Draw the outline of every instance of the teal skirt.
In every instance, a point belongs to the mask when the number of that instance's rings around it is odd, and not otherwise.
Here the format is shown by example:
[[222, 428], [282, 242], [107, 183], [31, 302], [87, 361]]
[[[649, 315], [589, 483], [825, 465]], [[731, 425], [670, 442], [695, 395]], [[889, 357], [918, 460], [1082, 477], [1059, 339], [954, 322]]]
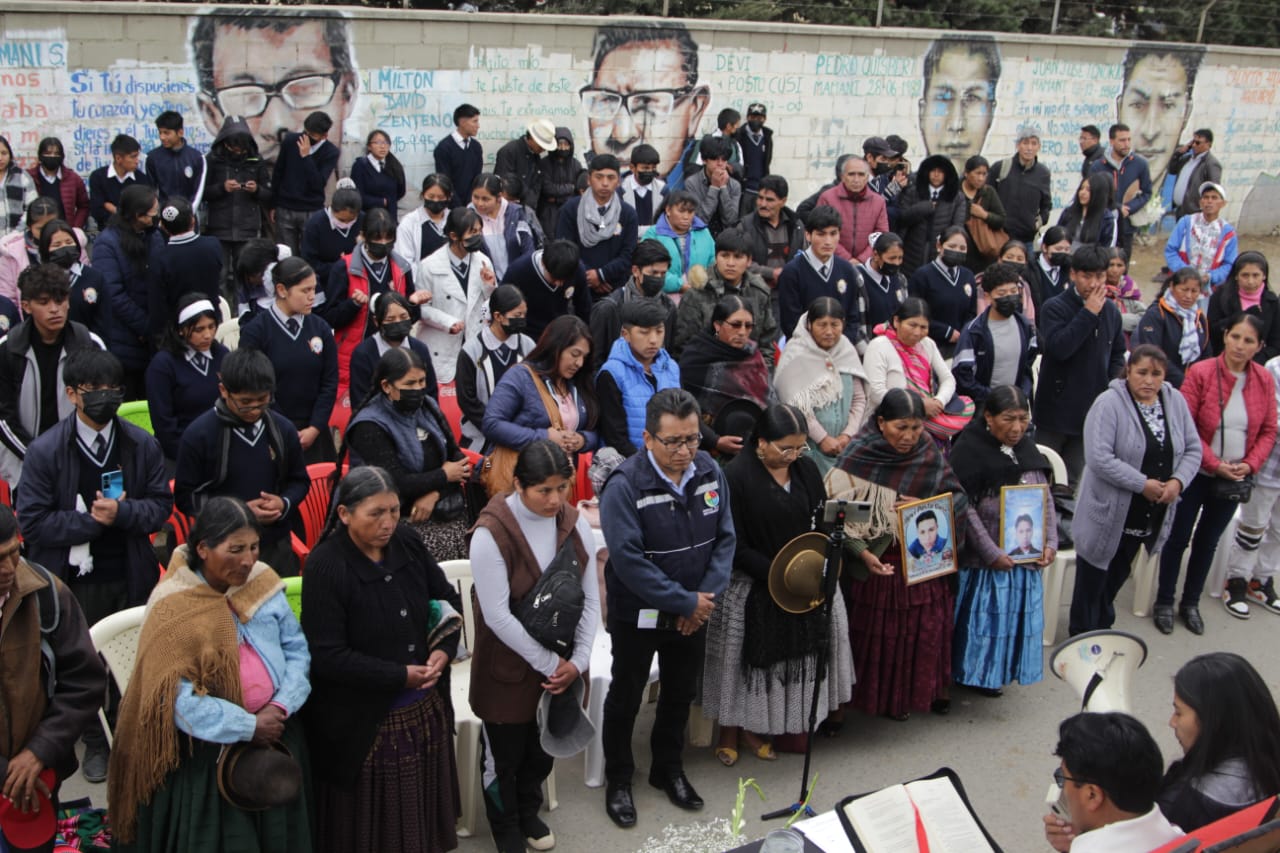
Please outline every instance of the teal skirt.
[[1042, 575], [1039, 569], [1016, 565], [1012, 570], [1004, 571], [982, 568], [968, 568], [960, 570], [955, 617], [955, 633], [952, 647], [954, 680], [963, 685], [997, 690], [1013, 682], [1025, 685], [1040, 681], [1043, 677], [1042, 635], [1044, 628]]
[[220, 745], [180, 736], [183, 752], [180, 767], [170, 774], [152, 796], [151, 801], [138, 807], [136, 841], [130, 844], [115, 843], [114, 850], [145, 853], [312, 853], [311, 772], [305, 740], [300, 724], [291, 718], [286, 724], [282, 741], [302, 767], [303, 788], [301, 796], [292, 804], [262, 811], [245, 811], [229, 804], [219, 793], [215, 774]]

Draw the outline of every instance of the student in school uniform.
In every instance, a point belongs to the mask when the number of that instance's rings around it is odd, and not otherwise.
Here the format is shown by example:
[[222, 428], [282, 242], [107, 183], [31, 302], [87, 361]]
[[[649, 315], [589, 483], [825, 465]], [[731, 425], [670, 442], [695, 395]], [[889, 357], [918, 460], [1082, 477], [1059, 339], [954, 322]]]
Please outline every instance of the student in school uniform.
[[840, 240], [842, 217], [833, 207], [822, 205], [814, 209], [807, 218], [805, 229], [810, 245], [788, 262], [779, 275], [777, 288], [780, 314], [780, 328], [783, 334], [790, 337], [800, 319], [815, 299], [826, 296], [836, 299], [845, 311], [844, 335], [856, 346], [864, 350], [869, 334], [862, 320], [863, 313], [860, 303], [863, 286], [860, 274], [854, 264], [838, 256], [836, 250]]
[[579, 262], [580, 254], [578, 247], [568, 240], [554, 240], [544, 248], [513, 264], [502, 279], [503, 283], [517, 286], [524, 294], [528, 309], [525, 333], [535, 341], [539, 339], [543, 330], [557, 317], [569, 313], [575, 314], [585, 321], [589, 318], [592, 307], [592, 298]]
[[298, 517], [297, 508], [306, 497], [310, 484], [297, 431], [286, 417], [271, 408], [271, 397], [278, 387], [270, 359], [259, 350], [242, 348], [231, 352], [223, 361], [219, 378], [220, 399], [182, 434], [175, 473], [174, 496], [178, 510], [195, 517], [211, 496], [233, 496], [245, 501], [263, 529], [259, 558], [282, 576], [297, 575], [298, 563], [289, 538]]
[[157, 187], [162, 204], [174, 198], [186, 198], [194, 208], [199, 208], [205, 187], [206, 164], [204, 155], [186, 142], [183, 116], [176, 111], [167, 110], [156, 116], [155, 123], [161, 144], [147, 153], [146, 161], [147, 170]]
[[342, 256], [352, 252], [360, 235], [363, 217], [361, 197], [359, 191], [350, 186], [342, 186], [335, 191], [329, 207], [315, 212], [307, 220], [302, 232], [301, 256], [315, 271], [319, 281], [328, 283], [331, 268], [341, 260]]
[[974, 275], [965, 265], [968, 249], [967, 235], [963, 226], [949, 226], [936, 240], [937, 255], [934, 260], [916, 270], [910, 277], [909, 294], [922, 299], [931, 307], [930, 334], [944, 359], [950, 359], [956, 348], [962, 330], [977, 314], [977, 285]]
[[[85, 326], [93, 333], [102, 338], [110, 321], [109, 302], [105, 279], [101, 272], [87, 264], [84, 251], [85, 235], [64, 220], [57, 219], [48, 223], [42, 228], [38, 244], [40, 262], [53, 264], [67, 270], [70, 278], [69, 319]], [[16, 322], [5, 328], [5, 332], [16, 326]]]
[[457, 194], [450, 199], [451, 207], [465, 207], [470, 201], [468, 194], [473, 183], [483, 170], [484, 155], [482, 145], [476, 137], [479, 129], [481, 111], [473, 105], [465, 103], [458, 106], [453, 112], [454, 131], [439, 142], [433, 152], [435, 171], [448, 177]]
[[217, 305], [202, 293], [189, 293], [180, 297], [174, 319], [165, 331], [158, 351], [147, 368], [146, 387], [153, 432], [171, 464], [176, 461], [181, 438], [187, 427], [219, 399], [218, 378], [222, 363], [230, 351], [215, 339], [219, 320]]
[[660, 157], [656, 147], [643, 142], [633, 149], [630, 157], [631, 169], [622, 179], [619, 189], [623, 201], [634, 208], [637, 221], [637, 237], [656, 224], [665, 204], [667, 191], [666, 184], [658, 175]]
[[316, 274], [304, 260], [290, 257], [277, 264], [272, 274], [276, 297], [274, 304], [247, 323], [240, 331], [240, 347], [260, 350], [270, 358], [278, 384], [272, 406], [296, 427], [307, 464], [335, 461], [336, 453], [328, 423], [335, 404], [338, 382], [337, 346], [329, 325], [312, 312], [316, 288]]
[[445, 227], [453, 195], [453, 184], [447, 175], [435, 173], [426, 176], [422, 183], [421, 197], [422, 205], [401, 219], [397, 227], [393, 256], [411, 281], [413, 271], [421, 261], [448, 243]]
[[124, 188], [135, 185], [154, 186], [154, 181], [140, 166], [141, 146], [134, 137], [120, 133], [112, 141], [110, 147], [112, 162], [91, 172], [88, 183], [91, 213], [100, 230], [105, 229], [111, 217], [116, 214]]
[[411, 350], [423, 361], [426, 373], [426, 394], [438, 402], [438, 383], [428, 347], [410, 334], [417, 315], [417, 308], [402, 294], [392, 291], [372, 297], [370, 304], [374, 332], [355, 347], [349, 361], [349, 396], [353, 411], [363, 403], [372, 386], [372, 377], [379, 359], [389, 349], [399, 347]]
[[387, 133], [378, 128], [370, 132], [366, 140], [366, 156], [356, 160], [351, 167], [351, 178], [362, 195], [362, 203], [366, 212], [376, 209], [385, 209], [390, 215], [394, 226], [398, 218], [398, 205], [406, 190], [404, 167], [391, 151], [391, 139]]
[[159, 336], [169, 327], [180, 299], [190, 293], [198, 294], [217, 306], [223, 278], [224, 250], [216, 238], [198, 235], [193, 207], [186, 198], [172, 196], [160, 209], [159, 224], [168, 241], [157, 247], [151, 258], [148, 298], [150, 331], [153, 336]]
[[[892, 232], [877, 234], [872, 242], [872, 255], [858, 268], [864, 287], [863, 303], [865, 327], [870, 331], [881, 325], [888, 323], [909, 295], [908, 280], [901, 272], [904, 255], [904, 239]], [[859, 355], [863, 354], [865, 347], [859, 347]]]
[[422, 261], [414, 274], [414, 294], [425, 292], [429, 295], [419, 309], [421, 319], [415, 330], [415, 336], [429, 347], [439, 382], [448, 384], [454, 380], [458, 354], [466, 340], [477, 334], [488, 319], [487, 302], [498, 282], [492, 263], [484, 251], [485, 245], [480, 216], [474, 211], [462, 206], [450, 211], [445, 228], [450, 242]]

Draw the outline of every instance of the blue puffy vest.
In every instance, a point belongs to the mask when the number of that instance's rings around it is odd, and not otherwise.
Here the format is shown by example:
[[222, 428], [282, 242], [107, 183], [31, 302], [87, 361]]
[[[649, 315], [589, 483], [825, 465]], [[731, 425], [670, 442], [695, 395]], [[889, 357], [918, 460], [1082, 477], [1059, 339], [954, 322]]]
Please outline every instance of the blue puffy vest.
[[[646, 407], [655, 390], [645, 377], [645, 368], [635, 357], [627, 341], [621, 337], [614, 342], [607, 359], [600, 369], [612, 375], [621, 393], [624, 410], [626, 414], [629, 440], [637, 449], [644, 449], [643, 435]], [[680, 387], [680, 377], [678, 365], [663, 348], [652, 365], [652, 373], [657, 381], [657, 390]]]

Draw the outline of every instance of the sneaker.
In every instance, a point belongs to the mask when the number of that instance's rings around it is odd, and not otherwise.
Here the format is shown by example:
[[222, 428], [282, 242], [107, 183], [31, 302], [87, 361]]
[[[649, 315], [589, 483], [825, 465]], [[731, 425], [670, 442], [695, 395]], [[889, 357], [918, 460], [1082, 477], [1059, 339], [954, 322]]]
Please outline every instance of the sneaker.
[[87, 782], [94, 783], [102, 783], [107, 779], [110, 750], [106, 743], [86, 743], [82, 765], [82, 775]]
[[1274, 578], [1269, 578], [1264, 584], [1254, 579], [1250, 582], [1247, 594], [1248, 598], [1260, 604], [1273, 613], [1280, 614], [1280, 597], [1275, 593]]
[[555, 847], [555, 836], [545, 823], [535, 816], [520, 818], [520, 829], [527, 847], [536, 851], [549, 851]]
[[1250, 619], [1249, 598], [1249, 582], [1242, 578], [1230, 578], [1227, 584], [1226, 594], [1222, 599], [1225, 608], [1229, 614], [1240, 619]]

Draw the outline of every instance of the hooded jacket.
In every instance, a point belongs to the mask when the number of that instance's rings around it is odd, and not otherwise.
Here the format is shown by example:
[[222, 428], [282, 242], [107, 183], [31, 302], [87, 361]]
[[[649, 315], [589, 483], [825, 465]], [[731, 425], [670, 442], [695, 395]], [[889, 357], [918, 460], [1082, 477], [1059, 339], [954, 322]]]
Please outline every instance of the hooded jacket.
[[714, 264], [707, 269], [709, 274], [704, 284], [692, 284], [682, 297], [677, 307], [676, 334], [673, 345], [667, 349], [677, 358], [689, 342], [709, 327], [716, 304], [730, 292], [742, 298], [753, 316], [754, 326], [750, 337], [758, 346], [766, 364], [772, 369], [775, 359], [774, 348], [780, 336], [778, 322], [773, 312], [770, 289], [757, 274], [745, 272], [736, 290], [730, 291]]
[[[936, 245], [938, 237], [952, 225], [964, 226], [968, 212], [967, 201], [959, 191], [960, 179], [950, 159], [942, 155], [932, 155], [921, 162], [912, 183], [903, 192], [899, 200], [897, 227], [904, 241], [904, 259], [902, 268], [907, 274], [932, 261], [937, 254]], [[932, 201], [929, 174], [934, 169], [942, 169], [944, 180], [936, 203]]]
[[[208, 207], [208, 215], [202, 232], [227, 242], [240, 242], [261, 236], [262, 212], [272, 205], [271, 166], [259, 156], [256, 142], [245, 121], [241, 117], [232, 116], [227, 118], [215, 139], [206, 158], [206, 173], [204, 197]], [[244, 189], [228, 192], [224, 186], [229, 179], [242, 185], [252, 180], [258, 188], [252, 193]], [[226, 144], [233, 137], [244, 147], [246, 153], [237, 157], [228, 150]]]
[[575, 155], [575, 145], [572, 133], [568, 127], [557, 127], [555, 133], [556, 141], [567, 141], [570, 147], [564, 157], [557, 156], [557, 152], [550, 152], [546, 158], [539, 160], [539, 169], [542, 175], [541, 193], [537, 205], [538, 218], [546, 234], [554, 234], [558, 223], [559, 211], [567, 200], [576, 194], [577, 179], [585, 168]]

